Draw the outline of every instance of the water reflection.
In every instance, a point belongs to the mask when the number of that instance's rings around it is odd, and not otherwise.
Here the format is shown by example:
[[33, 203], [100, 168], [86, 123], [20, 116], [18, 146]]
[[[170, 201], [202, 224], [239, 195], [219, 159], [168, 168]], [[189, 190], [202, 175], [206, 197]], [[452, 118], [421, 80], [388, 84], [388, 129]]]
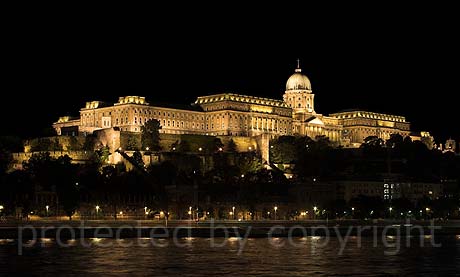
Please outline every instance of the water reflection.
[[[421, 238], [413, 238], [412, 246], [406, 247], [402, 242], [400, 251], [393, 256], [386, 255], [385, 251], [391, 249], [379, 243], [375, 248], [371, 237], [361, 238], [361, 246], [358, 247], [357, 238], [350, 238], [342, 254], [339, 254], [340, 242], [337, 238], [332, 238], [328, 241], [322, 237], [309, 237], [293, 238], [291, 242], [286, 238], [263, 238], [243, 240], [239, 238], [229, 238], [224, 240], [225, 244], [218, 247], [211, 247], [212, 240], [205, 238], [185, 238], [176, 240], [186, 247], [177, 246], [172, 239], [125, 239], [121, 240], [105, 239], [66, 240], [65, 243], [73, 247], [59, 247], [58, 241], [38, 241], [34, 247], [24, 248], [23, 256], [17, 256], [17, 243], [0, 239], [0, 275], [25, 274], [61, 275], [71, 273], [79, 275], [106, 275], [112, 273], [121, 275], [194, 276], [204, 276], [225, 275], [234, 276], [257, 275], [287, 276], [330, 275], [414, 275], [418, 274], [437, 275], [453, 275], [460, 271], [460, 235], [443, 242], [443, 248], [432, 247], [428, 242], [423, 247], [416, 243]], [[167, 245], [163, 247], [152, 245], [153, 241]], [[101, 245], [110, 245], [110, 247], [101, 247]]]

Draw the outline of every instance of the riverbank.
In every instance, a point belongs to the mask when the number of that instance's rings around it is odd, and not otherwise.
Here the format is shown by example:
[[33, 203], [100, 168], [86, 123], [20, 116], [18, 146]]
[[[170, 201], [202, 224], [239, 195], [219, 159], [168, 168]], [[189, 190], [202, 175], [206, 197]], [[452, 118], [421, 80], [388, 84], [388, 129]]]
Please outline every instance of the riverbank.
[[383, 235], [394, 236], [403, 235], [424, 236], [429, 235], [456, 236], [460, 235], [460, 221], [450, 221], [439, 222], [431, 221], [366, 221], [354, 220], [340, 221], [336, 220], [300, 221], [211, 221], [194, 222], [185, 220], [181, 221], [120, 221], [104, 221], [44, 221], [12, 222], [0, 224], [0, 239], [10, 239], [25, 238], [29, 239], [44, 238], [60, 238], [64, 239], [81, 238], [160, 238], [183, 237], [283, 237], [324, 236], [368, 236]]

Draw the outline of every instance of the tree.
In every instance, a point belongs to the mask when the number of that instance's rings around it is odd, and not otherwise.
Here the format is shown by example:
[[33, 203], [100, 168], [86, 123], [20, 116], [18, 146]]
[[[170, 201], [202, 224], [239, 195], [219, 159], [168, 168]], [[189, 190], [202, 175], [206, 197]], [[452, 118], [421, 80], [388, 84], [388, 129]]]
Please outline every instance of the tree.
[[55, 160], [55, 167], [54, 174], [56, 178], [56, 184], [55, 184], [60, 203], [65, 213], [71, 221], [72, 217], [79, 205], [79, 194], [75, 185], [76, 177], [76, 167], [71, 164], [71, 158], [66, 155], [60, 157]]
[[178, 151], [184, 153], [189, 152], [191, 151], [191, 147], [188, 141], [186, 140], [181, 140], [178, 146]]
[[270, 154], [271, 160], [275, 163], [292, 163], [298, 160], [298, 156], [299, 150], [296, 144], [296, 138], [293, 136], [281, 136], [277, 139], [271, 141], [270, 146]]
[[99, 165], [101, 165], [107, 162], [110, 154], [110, 150], [108, 146], [104, 146], [99, 149], [95, 151], [98, 161], [97, 161]]
[[12, 161], [13, 161], [11, 153], [0, 145], [0, 177], [7, 172], [9, 168]]
[[83, 145], [83, 150], [89, 151], [93, 151], [95, 149], [96, 139], [93, 135], [89, 135], [85, 137], [85, 141]]
[[365, 138], [363, 144], [362, 143], [361, 147], [366, 147], [381, 148], [384, 144], [384, 140], [376, 136], [369, 136]]
[[212, 143], [212, 148], [213, 152], [220, 151], [220, 149], [223, 149], [224, 145], [221, 140], [220, 138], [214, 138], [213, 142]]
[[178, 171], [175, 165], [169, 161], [165, 161], [158, 165], [154, 165], [149, 168], [150, 175], [153, 177], [154, 181], [157, 186], [156, 188], [160, 199], [160, 205], [164, 211], [167, 220], [169, 216], [169, 199], [168, 194], [167, 187], [172, 185], [175, 183], [178, 176]]
[[177, 139], [175, 142], [171, 144], [170, 149], [170, 151], [175, 151], [177, 150], [179, 145], [179, 141]]
[[404, 140], [404, 138], [399, 134], [391, 134], [389, 139], [386, 142], [386, 146], [390, 148], [399, 148], [403, 144]]
[[414, 205], [413, 204], [409, 199], [405, 198], [398, 198], [392, 200], [392, 206], [395, 213], [398, 217], [402, 214], [407, 214], [408, 211], [414, 209]]
[[151, 119], [151, 120], [146, 121], [144, 125], [141, 128], [141, 133], [142, 149], [147, 149], [147, 148], [153, 151], [161, 151], [159, 130], [162, 128], [159, 121], [155, 119]]
[[126, 150], [133, 150], [137, 151], [139, 150], [138, 145], [136, 139], [134, 135], [130, 134], [129, 136], [128, 134], [127, 141]]
[[133, 154], [132, 159], [139, 167], [144, 167], [144, 162], [142, 156], [142, 155], [139, 151], [135, 151]]
[[243, 154], [238, 157], [238, 159], [236, 165], [239, 169], [240, 173], [244, 175], [249, 173], [258, 171], [258, 170], [262, 169], [262, 160], [257, 156], [253, 154]]
[[353, 213], [353, 217], [358, 218], [366, 219], [367, 218], [377, 218], [383, 214], [384, 210], [384, 205], [383, 201], [380, 197], [360, 195], [359, 196], [350, 200], [349, 206], [354, 209]]
[[52, 158], [48, 152], [31, 155], [33, 156], [28, 161], [24, 163], [24, 169], [31, 177], [31, 182], [35, 187], [37, 189], [49, 191], [55, 191], [66, 214], [71, 220], [71, 217], [77, 208], [79, 203], [79, 195], [75, 185], [76, 179], [76, 166], [71, 163], [71, 158], [66, 155], [56, 159]]
[[228, 152], [233, 153], [237, 152], [237, 146], [233, 140], [234, 139], [230, 139], [226, 146], [226, 147], [225, 151]]
[[81, 148], [81, 147], [76, 137], [72, 136], [69, 139], [69, 143], [68, 150], [75, 151], [80, 150]]

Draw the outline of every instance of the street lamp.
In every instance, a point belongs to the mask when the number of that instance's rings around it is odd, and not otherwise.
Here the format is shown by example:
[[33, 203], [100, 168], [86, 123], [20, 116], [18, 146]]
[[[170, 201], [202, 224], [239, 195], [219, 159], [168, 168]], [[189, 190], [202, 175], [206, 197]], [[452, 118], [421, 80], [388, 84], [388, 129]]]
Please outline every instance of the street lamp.
[[235, 205], [234, 207], [233, 205], [232, 210], [233, 219], [235, 219]]
[[202, 147], [200, 147], [197, 149], [201, 152], [203, 150]]
[[192, 208], [190, 205], [189, 210], [188, 212], [190, 221], [192, 220], [191, 215], [192, 217]]
[[100, 209], [99, 205], [96, 205], [95, 210], [96, 208], [96, 217], [98, 217], [98, 213]]
[[0, 210], [3, 210], [4, 208], [4, 206], [2, 205], [0, 205]]
[[46, 215], [48, 218], [49, 209], [49, 205], [46, 205], [45, 209], [46, 207]]
[[278, 207], [276, 206], [275, 205], [274, 210], [275, 214], [274, 215], [275, 221], [276, 219], [277, 211]]
[[314, 219], [316, 219], [316, 211], [318, 210], [317, 206], [315, 206], [313, 207], [314, 213]]

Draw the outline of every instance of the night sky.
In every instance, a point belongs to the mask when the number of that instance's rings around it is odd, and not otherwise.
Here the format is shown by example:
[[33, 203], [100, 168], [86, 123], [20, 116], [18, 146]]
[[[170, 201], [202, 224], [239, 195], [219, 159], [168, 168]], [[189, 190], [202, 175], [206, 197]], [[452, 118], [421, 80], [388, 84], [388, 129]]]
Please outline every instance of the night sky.
[[[148, 26], [135, 23], [91, 22], [74, 21], [66, 22], [47, 20], [22, 25], [6, 31], [4, 43], [3, 67], [7, 70], [4, 74], [1, 115], [3, 119], [0, 134], [16, 134], [24, 137], [35, 136], [63, 115], [76, 115], [86, 101], [97, 100], [116, 102], [119, 96], [134, 95], [146, 96], [149, 102], [191, 103], [199, 96], [224, 92], [230, 92], [281, 99], [286, 81], [294, 71], [296, 59], [300, 57], [302, 70], [311, 80], [316, 99], [316, 112], [325, 114], [353, 108], [404, 115], [416, 131], [428, 130], [441, 140], [451, 137], [460, 139], [458, 116], [459, 101], [453, 99], [459, 92], [459, 50], [457, 20], [449, 15], [433, 18], [423, 14], [376, 15], [371, 13], [358, 18], [344, 16], [335, 23], [330, 23], [330, 17], [292, 22], [274, 20], [252, 24], [219, 24], [215, 21], [188, 22], [174, 26], [172, 18], [169, 22], [152, 21]], [[4, 108], [13, 107], [20, 118]]]

